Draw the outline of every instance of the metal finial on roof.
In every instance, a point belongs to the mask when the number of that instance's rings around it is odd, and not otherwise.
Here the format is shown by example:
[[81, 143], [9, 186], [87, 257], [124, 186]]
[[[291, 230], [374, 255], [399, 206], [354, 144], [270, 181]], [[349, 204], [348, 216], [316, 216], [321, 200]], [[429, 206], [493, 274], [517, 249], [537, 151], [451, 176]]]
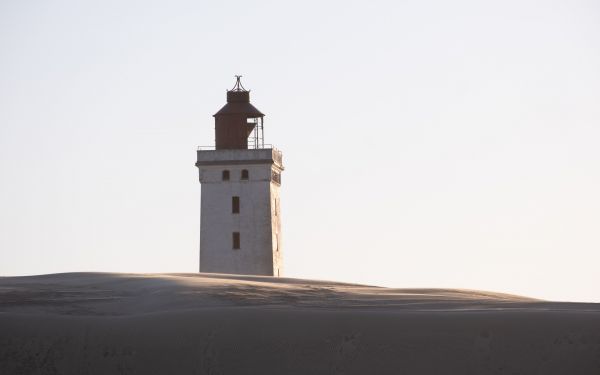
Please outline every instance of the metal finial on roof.
[[235, 75], [236, 79], [236, 83], [234, 87], [229, 91], [249, 91], [245, 89], [241, 83], [241, 75]]

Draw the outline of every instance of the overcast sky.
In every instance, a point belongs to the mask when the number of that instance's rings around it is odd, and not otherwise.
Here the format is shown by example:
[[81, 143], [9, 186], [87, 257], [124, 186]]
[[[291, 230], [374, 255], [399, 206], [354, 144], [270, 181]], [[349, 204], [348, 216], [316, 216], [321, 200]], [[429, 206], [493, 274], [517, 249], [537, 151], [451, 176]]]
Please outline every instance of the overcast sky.
[[77, 271], [152, 272], [196, 272], [198, 268], [200, 186], [194, 165], [196, 146], [213, 144], [213, 115], [225, 102], [225, 91], [234, 85], [233, 74], [241, 74], [253, 104], [265, 114], [265, 139], [283, 151], [285, 167], [281, 197], [285, 275], [401, 287], [429, 287], [483, 289], [549, 299], [600, 302], [600, 3], [596, 1], [226, 1], [4, 1], [0, 2], [0, 276]]

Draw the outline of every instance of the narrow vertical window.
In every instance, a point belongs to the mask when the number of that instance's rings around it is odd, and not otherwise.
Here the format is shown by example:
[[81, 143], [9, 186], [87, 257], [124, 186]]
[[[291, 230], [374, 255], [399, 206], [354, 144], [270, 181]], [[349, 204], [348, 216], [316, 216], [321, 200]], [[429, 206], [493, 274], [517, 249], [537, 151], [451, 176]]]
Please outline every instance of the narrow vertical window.
[[233, 196], [232, 199], [232, 213], [236, 214], [240, 213], [240, 200], [239, 196]]
[[244, 180], [248, 180], [249, 178], [249, 171], [247, 169], [243, 169], [241, 172], [241, 179]]
[[230, 180], [230, 171], [228, 170], [223, 170], [222, 173], [222, 179], [223, 181], [227, 181]]
[[232, 248], [235, 249], [240, 249], [240, 232], [233, 232], [232, 235]]

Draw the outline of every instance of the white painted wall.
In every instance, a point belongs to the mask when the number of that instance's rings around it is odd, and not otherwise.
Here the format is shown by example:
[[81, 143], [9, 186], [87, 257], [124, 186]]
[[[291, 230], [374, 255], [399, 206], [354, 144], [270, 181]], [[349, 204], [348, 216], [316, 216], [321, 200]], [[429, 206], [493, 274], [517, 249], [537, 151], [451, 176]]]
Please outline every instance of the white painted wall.
[[[280, 163], [281, 153], [276, 150], [213, 150], [209, 151], [198, 151], [198, 165], [201, 185], [200, 256], [200, 272], [282, 276], [282, 271], [279, 184], [272, 181], [272, 172], [282, 173], [283, 168]], [[232, 196], [240, 196], [240, 213], [236, 214], [232, 213]], [[232, 232], [240, 232], [240, 249], [233, 249]], [[222, 170], [230, 170], [230, 181], [222, 181]], [[249, 170], [249, 180], [241, 180], [241, 173], [243, 169]]]

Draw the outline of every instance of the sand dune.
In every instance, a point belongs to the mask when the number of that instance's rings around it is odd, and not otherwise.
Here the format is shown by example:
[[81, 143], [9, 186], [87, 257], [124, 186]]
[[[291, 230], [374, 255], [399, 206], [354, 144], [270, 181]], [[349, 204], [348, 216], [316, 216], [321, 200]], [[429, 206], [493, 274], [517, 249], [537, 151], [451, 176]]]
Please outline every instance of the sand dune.
[[0, 374], [571, 374], [600, 374], [600, 304], [548, 302], [512, 295], [466, 290], [434, 289], [395, 289], [312, 280], [209, 274], [141, 274], [70, 273], [24, 277], [0, 277]]

